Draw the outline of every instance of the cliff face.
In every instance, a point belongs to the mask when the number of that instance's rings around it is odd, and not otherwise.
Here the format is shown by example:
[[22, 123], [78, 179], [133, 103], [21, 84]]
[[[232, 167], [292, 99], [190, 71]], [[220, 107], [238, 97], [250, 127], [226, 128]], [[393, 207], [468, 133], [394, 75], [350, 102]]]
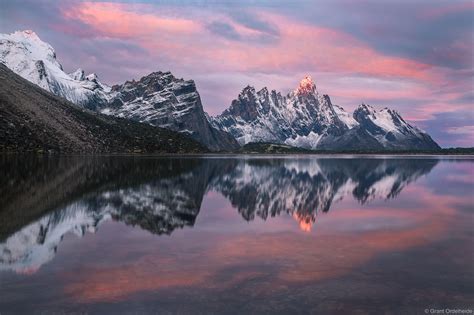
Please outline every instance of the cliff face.
[[196, 88], [194, 81], [175, 78], [170, 72], [155, 72], [147, 76], [143, 77], [138, 81], [128, 81], [121, 85], [114, 86], [112, 89], [110, 102], [99, 110], [105, 114], [125, 118], [176, 131], [187, 135], [200, 142], [213, 151], [238, 149], [239, 145], [231, 135], [227, 133], [212, 127], [208, 121], [201, 102], [200, 96]]

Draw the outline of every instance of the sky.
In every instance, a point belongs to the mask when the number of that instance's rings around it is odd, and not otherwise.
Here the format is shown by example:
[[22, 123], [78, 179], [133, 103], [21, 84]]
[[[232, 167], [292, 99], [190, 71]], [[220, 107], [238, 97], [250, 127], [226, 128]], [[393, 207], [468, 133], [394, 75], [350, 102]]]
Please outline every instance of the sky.
[[311, 75], [319, 92], [330, 96], [332, 101], [350, 111], [363, 102], [380, 109], [388, 107], [399, 111], [404, 118], [425, 130], [443, 147], [462, 146], [474, 146], [474, 1], [443, 0], [362, 0], [358, 1], [340, 0], [244, 0], [236, 1], [224, 0], [108, 1], [1, 0], [0, 17], [0, 33], [29, 29], [35, 31], [41, 39], [51, 44], [65, 70], [71, 72], [78, 68], [97, 73], [101, 81], [112, 85], [139, 78], [154, 71], [170, 71], [177, 77], [195, 80], [205, 111], [214, 116], [225, 110], [245, 86], [252, 85], [259, 89], [265, 86], [286, 93], [293, 90], [304, 76]]

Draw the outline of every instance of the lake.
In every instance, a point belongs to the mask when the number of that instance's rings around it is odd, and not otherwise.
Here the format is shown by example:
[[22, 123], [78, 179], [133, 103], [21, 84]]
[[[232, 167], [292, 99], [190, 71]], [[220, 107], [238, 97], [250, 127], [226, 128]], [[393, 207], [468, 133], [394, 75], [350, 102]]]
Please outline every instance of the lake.
[[114, 156], [28, 157], [0, 156], [0, 314], [237, 314], [366, 313], [378, 314], [421, 313], [450, 309], [474, 310], [474, 243], [473, 222], [474, 200], [474, 159], [467, 157], [390, 157], [318, 156], [295, 156], [122, 157]]

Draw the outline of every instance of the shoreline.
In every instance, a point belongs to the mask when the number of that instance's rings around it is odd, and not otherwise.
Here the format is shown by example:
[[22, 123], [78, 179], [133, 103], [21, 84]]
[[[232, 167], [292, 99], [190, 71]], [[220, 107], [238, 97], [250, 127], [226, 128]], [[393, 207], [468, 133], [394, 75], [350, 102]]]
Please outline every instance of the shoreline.
[[0, 152], [0, 156], [22, 156], [51, 157], [114, 157], [112, 156], [121, 157], [247, 157], [251, 156], [260, 157], [273, 157], [296, 156], [330, 157], [381, 157], [390, 156], [394, 157], [398, 156], [403, 157], [465, 157], [474, 158], [474, 153], [439, 153], [415, 152], [411, 153], [373, 152], [362, 153], [360, 152], [355, 153], [347, 152], [307, 152], [309, 153], [301, 152], [267, 153], [263, 152], [247, 152], [243, 153], [237, 152], [223, 152], [201, 153], [70, 153], [72, 152], [64, 153], [58, 152], [48, 153], [26, 152]]

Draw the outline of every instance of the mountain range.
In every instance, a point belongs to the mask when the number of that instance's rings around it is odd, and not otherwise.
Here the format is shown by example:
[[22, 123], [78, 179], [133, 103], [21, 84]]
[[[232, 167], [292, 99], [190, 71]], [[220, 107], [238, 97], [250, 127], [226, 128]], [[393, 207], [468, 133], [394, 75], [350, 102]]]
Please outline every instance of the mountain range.
[[142, 78], [138, 81], [133, 80], [111, 87], [101, 82], [95, 73], [86, 75], [81, 68], [67, 75], [62, 66], [57, 60], [55, 50], [48, 44], [44, 42], [32, 31], [23, 31], [10, 34], [0, 34], [0, 62], [27, 80], [56, 95], [66, 99], [80, 107], [108, 115], [140, 122], [182, 133], [200, 142], [213, 151], [238, 149], [239, 145], [232, 136], [222, 131], [212, 128], [205, 115], [200, 98], [194, 82], [176, 78], [169, 72], [156, 72]]
[[63, 69], [52, 46], [44, 42], [32, 31], [19, 31], [11, 34], [0, 34], [0, 62], [25, 79], [58, 96], [66, 99], [80, 107], [103, 114], [135, 121], [171, 130], [188, 136], [214, 151], [235, 151], [242, 145], [254, 142], [269, 142], [311, 149], [336, 150], [350, 150], [355, 149], [378, 150], [440, 149], [427, 133], [408, 123], [396, 111], [389, 109], [376, 110], [371, 105], [361, 104], [351, 116], [342, 107], [332, 104], [330, 97], [318, 92], [315, 84], [310, 77], [304, 78], [295, 90], [285, 95], [274, 90], [270, 91], [266, 87], [258, 91], [253, 87], [247, 85], [224, 113], [212, 118], [204, 111], [201, 99], [194, 81], [176, 78], [169, 72], [154, 72], [136, 81], [132, 80], [111, 87], [101, 82], [95, 73], [87, 75], [80, 69], [68, 74]]
[[266, 87], [258, 91], [253, 87], [247, 86], [221, 115], [211, 118], [212, 125], [233, 135], [241, 145], [254, 142], [270, 142], [311, 149], [342, 150], [364, 149], [377, 150], [389, 149], [393, 150], [402, 149], [439, 149], [438, 145], [432, 140], [430, 136], [418, 128], [407, 123], [396, 111], [386, 108], [378, 111], [368, 104], [361, 104], [351, 116], [340, 106], [332, 104], [330, 97], [319, 93], [311, 77], [305, 77], [300, 83], [296, 90], [284, 96], [275, 90], [269, 91]]

